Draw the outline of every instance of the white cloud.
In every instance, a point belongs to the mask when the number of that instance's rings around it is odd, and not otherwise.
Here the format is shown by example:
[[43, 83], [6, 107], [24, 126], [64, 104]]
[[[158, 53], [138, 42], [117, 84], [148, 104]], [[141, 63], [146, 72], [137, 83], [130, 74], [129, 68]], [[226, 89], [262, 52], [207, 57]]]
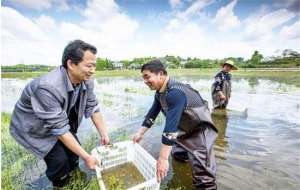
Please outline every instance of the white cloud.
[[118, 49], [123, 48], [122, 52], [128, 52], [129, 50], [126, 46], [134, 41], [135, 36], [139, 26], [139, 23], [135, 20], [131, 18], [123, 12], [122, 12], [120, 7], [113, 1], [109, 0], [89, 0], [87, 3], [87, 8], [83, 12], [83, 16], [85, 17], [85, 21], [83, 23], [83, 27], [87, 29], [91, 30], [97, 33], [98, 42], [99, 48], [107, 52], [114, 57], [116, 57], [116, 52], [115, 54], [114, 49]]
[[[243, 27], [237, 27], [235, 32], [224, 32], [220, 33], [210, 21], [199, 23], [199, 12], [203, 12], [204, 7], [208, 5], [212, 1], [205, 1], [205, 3], [199, 1], [195, 2], [189, 7], [181, 12], [176, 9], [162, 19], [166, 25], [154, 30], [140, 29], [141, 25], [135, 20], [126, 14], [121, 7], [113, 1], [103, 0], [89, 0], [87, 6], [82, 10], [83, 20], [79, 23], [71, 23], [63, 20], [59, 22], [52, 17], [44, 14], [36, 18], [30, 18], [23, 15], [14, 9], [6, 7], [2, 7], [2, 60], [4, 65], [11, 64], [17, 64], [23, 61], [26, 64], [40, 64], [59, 65], [63, 49], [68, 42], [75, 39], [81, 39], [98, 47], [98, 56], [115, 60], [126, 59], [143, 56], [153, 56], [178, 55], [184, 57], [217, 58], [222, 58], [230, 56], [238, 56], [249, 58], [256, 48], [264, 55], [270, 55], [277, 49], [293, 49], [299, 52], [299, 46], [295, 39], [299, 33], [299, 21], [295, 23], [290, 23], [296, 15], [284, 9], [274, 11], [266, 10], [254, 14], [241, 23]], [[233, 1], [223, 8], [224, 19], [218, 20], [219, 26], [226, 23], [232, 27], [238, 24], [228, 20], [234, 19], [233, 9], [237, 1]], [[247, 37], [255, 37], [255, 40], [245, 40], [245, 32]], [[281, 32], [275, 32], [276, 28]], [[281, 29], [282, 25], [286, 25]]]
[[100, 20], [100, 21], [109, 19], [109, 18], [119, 14], [119, 10], [120, 12], [118, 5], [114, 2], [116, 1], [108, 0], [88, 0], [87, 3], [87, 7], [83, 12], [83, 14], [86, 18], [94, 20]]
[[215, 0], [198, 0], [194, 2], [189, 6], [189, 7], [182, 11], [175, 11], [175, 17], [170, 19], [168, 22], [168, 24], [165, 28], [168, 30], [176, 29], [180, 27], [181, 27], [181, 25], [189, 23], [192, 19], [193, 16], [198, 15], [199, 17], [200, 12], [207, 6], [213, 2]]
[[39, 1], [35, 0], [8, 0], [15, 5], [20, 5], [25, 7], [39, 10], [46, 9], [50, 8], [53, 0], [37, 0]]
[[60, 39], [53, 40], [50, 36], [41, 29], [39, 24], [43, 24], [42, 20], [50, 20], [52, 18], [44, 19], [48, 17], [42, 16], [35, 22], [27, 18], [22, 15], [17, 11], [11, 8], [7, 7], [1, 7], [2, 31], [1, 37], [2, 39], [2, 65], [12, 65], [21, 63], [28, 64], [42, 64], [57, 65], [60, 61], [56, 58], [62, 55], [60, 51], [59, 54], [56, 48], [60, 46]]
[[283, 7], [289, 10], [290, 11], [297, 13], [299, 16], [300, 14], [300, 1], [298, 0], [274, 0], [275, 4], [275, 7]]
[[56, 29], [57, 26], [56, 25], [55, 21], [52, 17], [48, 16], [42, 14], [39, 18], [35, 20], [36, 24], [40, 27], [41, 30], [46, 31], [51, 31], [55, 29]]
[[240, 26], [240, 22], [238, 18], [234, 13], [233, 10], [237, 2], [237, 0], [234, 0], [226, 6], [225, 7], [221, 7], [218, 11], [215, 17], [214, 22], [215, 23], [216, 23], [218, 27], [221, 31], [225, 31], [230, 29], [233, 28]]
[[275, 11], [267, 13], [268, 14], [262, 15], [253, 15], [246, 19], [245, 23], [245, 33], [246, 37], [252, 40], [257, 39], [267, 38], [271, 38], [274, 29], [289, 21], [296, 16], [296, 14], [287, 10], [288, 9], [280, 9]]
[[[294, 39], [298, 38], [299, 39], [300, 37], [300, 22], [299, 20], [293, 24], [289, 26], [285, 26], [281, 29], [280, 34], [284, 39]], [[298, 42], [300, 43], [299, 41]]]
[[[61, 53], [65, 45], [70, 41], [76, 39], [82, 39], [96, 46], [99, 50], [99, 56], [104, 56], [112, 58], [122, 57], [126, 59], [126, 54], [134, 54], [130, 52], [134, 47], [128, 48], [129, 44], [135, 41], [135, 34], [139, 24], [124, 13], [121, 10], [113, 1], [104, 0], [100, 1], [88, 1], [88, 7], [83, 10], [84, 20], [82, 23], [71, 23], [65, 22], [57, 23], [51, 16], [43, 15], [37, 18], [27, 18], [14, 9], [6, 7], [2, 7], [2, 26], [3, 30], [2, 35], [3, 53], [2, 57], [5, 64], [16, 64], [23, 62], [26, 64], [38, 64], [38, 63], [54, 65], [60, 64], [60, 59]], [[45, 50], [41, 47], [47, 47]]]
[[215, 1], [213, 0], [196, 0], [193, 4], [184, 11], [183, 12], [179, 12], [177, 15], [177, 17], [184, 20], [188, 19], [192, 16], [193, 16], [198, 13], [204, 8], [213, 2]]
[[23, 40], [29, 41], [33, 40], [34, 41], [39, 41], [46, 37], [45, 36], [44, 34], [36, 24], [29, 19], [25, 17], [15, 10], [11, 8], [7, 7], [1, 7], [2, 27], [3, 31], [12, 35], [10, 36], [15, 38], [24, 37]]
[[173, 9], [175, 8], [180, 4], [181, 0], [169, 0], [169, 3]]
[[53, 5], [57, 5], [59, 9], [60, 10], [65, 11], [70, 9], [70, 8], [67, 2], [69, 0], [7, 0], [16, 6], [21, 6], [32, 9], [41, 10], [48, 9], [53, 7]]
[[224, 37], [224, 33], [222, 33], [208, 29], [207, 26], [201, 25], [197, 23], [191, 21], [189, 22], [181, 23], [177, 23], [173, 24], [177, 27], [170, 28], [171, 24], [163, 31], [161, 35], [162, 37], [158, 39], [159, 43], [160, 50], [157, 51], [163, 51], [162, 55], [168, 54], [185, 57], [213, 58], [222, 58], [231, 56], [244, 57], [249, 58], [255, 49], [255, 45], [248, 42], [242, 40], [241, 35], [233, 34], [226, 34], [226, 37]]
[[69, 0], [56, 0], [56, 2], [58, 6], [59, 10], [66, 11], [70, 10], [71, 9], [67, 1]]
[[178, 29], [181, 25], [180, 20], [176, 18], [171, 20], [170, 20], [168, 25], [167, 25], [166, 29], [169, 30], [169, 31]]
[[87, 2], [87, 7], [83, 13], [86, 19], [83, 24], [87, 28], [95, 30], [106, 36], [105, 39], [116, 41], [120, 40], [122, 41], [130, 39], [133, 36], [139, 25], [138, 22], [132, 19], [120, 10], [119, 6], [113, 1], [109, 0], [91, 0]]

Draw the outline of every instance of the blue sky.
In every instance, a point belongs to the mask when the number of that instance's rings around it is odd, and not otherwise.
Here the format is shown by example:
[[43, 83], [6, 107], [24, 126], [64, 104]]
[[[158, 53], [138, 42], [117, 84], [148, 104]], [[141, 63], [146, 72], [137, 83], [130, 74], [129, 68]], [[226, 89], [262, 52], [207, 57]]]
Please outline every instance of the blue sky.
[[134, 57], [174, 55], [183, 57], [214, 58], [223, 58], [231, 56], [249, 58], [256, 49], [266, 56], [279, 54], [283, 49], [293, 49], [300, 52], [300, 0], [159, 0], [88, 0], [84, 1], [76, 0], [2, 0], [1, 9], [1, 31], [2, 65], [10, 65], [22, 63], [27, 64], [39, 64], [60, 65], [61, 55], [64, 47], [70, 40], [81, 39], [95, 45], [98, 49], [98, 57], [106, 57], [113, 60], [130, 59]]

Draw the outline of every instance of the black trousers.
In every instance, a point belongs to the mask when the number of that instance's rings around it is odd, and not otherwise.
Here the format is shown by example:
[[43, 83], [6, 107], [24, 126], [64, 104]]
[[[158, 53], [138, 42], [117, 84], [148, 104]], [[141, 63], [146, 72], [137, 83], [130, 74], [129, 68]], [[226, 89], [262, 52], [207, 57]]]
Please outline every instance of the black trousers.
[[[48, 178], [53, 184], [53, 186], [60, 187], [64, 186], [68, 181], [70, 178], [70, 172], [77, 168], [79, 165], [79, 156], [78, 156], [70, 150], [59, 140], [57, 142], [48, 154], [44, 157], [44, 161], [46, 162], [47, 167], [46, 171], [46, 175]], [[78, 98], [76, 103], [70, 110], [68, 118], [69, 119], [70, 131], [71, 133], [78, 142], [80, 145], [80, 143], [76, 135], [78, 127], [78, 111], [79, 102], [80, 98]]]
[[[48, 178], [53, 184], [53, 186], [60, 187], [64, 186], [68, 181], [70, 177], [69, 175], [71, 171], [78, 167], [79, 163], [79, 157], [65, 146], [59, 139], [52, 149], [44, 158], [44, 160], [47, 166], [46, 175]], [[77, 139], [75, 135], [73, 136]]]
[[175, 159], [178, 158], [182, 161], [189, 161], [192, 167], [193, 186], [197, 189], [213, 190], [217, 189], [216, 180], [216, 165], [215, 158], [213, 150], [213, 145], [215, 140], [217, 136], [217, 132], [214, 131], [211, 127], [207, 126], [203, 126], [201, 130], [194, 131], [193, 133], [177, 138], [176, 142], [172, 149], [172, 154]]

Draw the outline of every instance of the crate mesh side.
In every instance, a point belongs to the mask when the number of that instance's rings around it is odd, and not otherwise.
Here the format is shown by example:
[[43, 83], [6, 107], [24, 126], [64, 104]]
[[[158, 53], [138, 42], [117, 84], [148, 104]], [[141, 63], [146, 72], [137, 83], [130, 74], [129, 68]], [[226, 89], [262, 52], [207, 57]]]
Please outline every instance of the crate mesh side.
[[156, 160], [145, 150], [138, 144], [133, 144], [132, 141], [124, 141], [126, 142], [115, 143], [117, 148], [111, 149], [103, 147], [98, 147], [91, 152], [102, 162], [102, 170], [103, 170], [128, 162], [132, 161], [139, 171], [144, 177], [146, 181], [142, 184], [136, 185], [140, 187], [138, 188], [133, 187], [129, 189], [135, 189], [154, 190], [159, 190], [159, 185], [156, 181]]
[[137, 145], [136, 147], [135, 145], [134, 158], [134, 162], [141, 173], [145, 178], [147, 180], [149, 180], [155, 178], [156, 176], [155, 171], [156, 173], [156, 162], [151, 155], [147, 152], [139, 145]]
[[128, 161], [127, 158], [127, 152], [128, 146], [127, 148], [126, 144], [121, 144], [118, 148], [109, 150], [110, 149], [100, 148], [98, 150], [98, 159], [102, 160], [101, 161], [102, 167], [103, 169], [107, 169], [124, 163]]

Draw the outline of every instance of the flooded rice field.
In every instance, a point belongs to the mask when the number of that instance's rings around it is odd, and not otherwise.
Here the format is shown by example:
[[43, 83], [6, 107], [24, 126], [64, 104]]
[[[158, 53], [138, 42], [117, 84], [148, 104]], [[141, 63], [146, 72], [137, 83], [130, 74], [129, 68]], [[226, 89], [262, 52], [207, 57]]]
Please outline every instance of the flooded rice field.
[[[227, 110], [212, 111], [212, 117], [219, 131], [219, 135], [214, 147], [217, 160], [217, 181], [219, 189], [241, 189], [245, 190], [260, 189], [300, 189], [300, 87], [287, 81], [276, 78], [239, 77], [233, 79], [232, 97]], [[120, 77], [109, 77], [105, 78], [96, 78], [95, 85], [95, 92], [101, 104], [101, 109], [112, 139], [115, 142], [131, 136], [139, 128], [144, 116], [152, 103], [154, 93], [145, 86], [140, 78]], [[170, 159], [170, 170], [166, 178], [161, 185], [161, 189], [191, 189], [192, 182], [190, 165]], [[25, 85], [31, 79], [2, 79], [2, 112], [11, 112]], [[50, 183], [44, 175], [45, 166], [42, 160], [27, 164], [24, 170], [26, 185], [25, 189], [51, 189]], [[140, 144], [156, 158], [159, 152], [161, 135], [164, 125], [164, 117], [160, 114], [155, 124], [147, 134]], [[208, 100], [211, 107], [210, 86], [212, 80], [208, 78], [194, 77], [176, 77], [175, 79], [189, 84], [200, 92], [203, 98]], [[88, 144], [92, 149], [98, 141], [94, 134], [94, 128], [89, 120], [83, 120], [79, 132], [79, 136], [83, 144]], [[2, 163], [9, 154], [15, 154], [2, 149]], [[81, 162], [82, 170], [86, 172], [87, 178], [96, 175], [86, 170]]]

